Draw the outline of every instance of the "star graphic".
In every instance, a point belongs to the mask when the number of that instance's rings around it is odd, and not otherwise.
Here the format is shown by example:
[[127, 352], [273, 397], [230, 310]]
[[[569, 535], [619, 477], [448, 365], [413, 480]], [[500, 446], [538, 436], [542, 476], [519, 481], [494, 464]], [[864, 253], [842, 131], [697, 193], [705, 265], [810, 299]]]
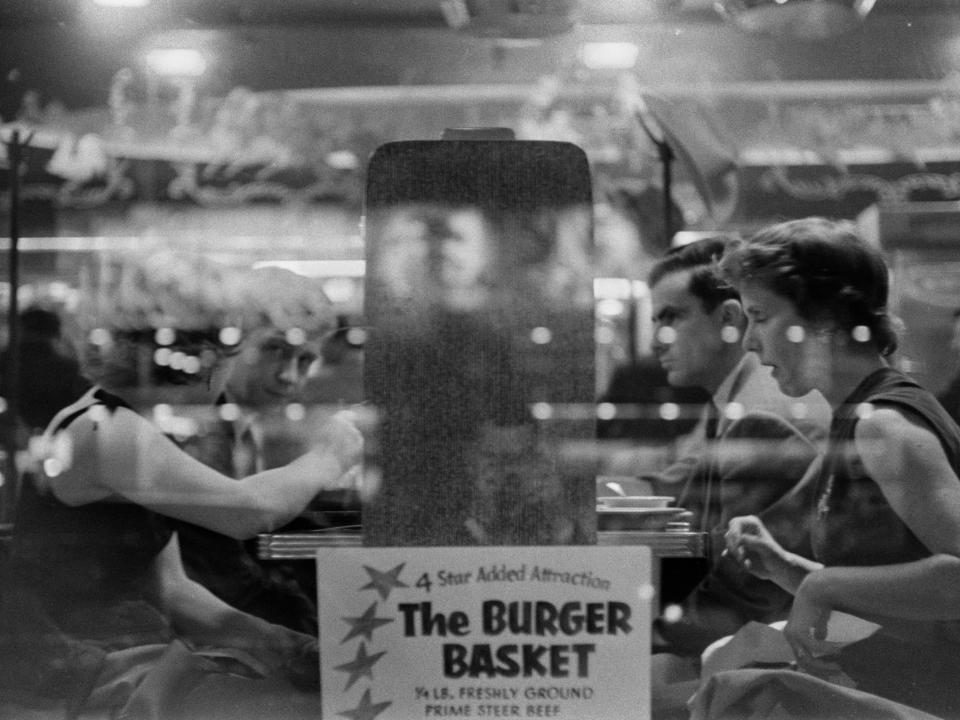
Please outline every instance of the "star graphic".
[[351, 710], [340, 711], [338, 714], [351, 720], [372, 720], [393, 703], [390, 701], [375, 703], [371, 703], [370, 690], [366, 689], [357, 707]]
[[361, 642], [354, 660], [334, 667], [334, 669], [349, 673], [349, 677], [346, 685], [344, 691], [348, 690], [363, 675], [373, 680], [372, 667], [387, 652], [379, 652], [368, 656], [365, 644]]
[[398, 579], [400, 573], [406, 563], [402, 563], [387, 572], [383, 572], [366, 565], [363, 566], [372, 580], [366, 585], [362, 586], [360, 590], [371, 589], [375, 589], [382, 599], [386, 600], [393, 588], [402, 588], [409, 587]]
[[341, 645], [356, 636], [363, 635], [367, 641], [372, 641], [372, 632], [378, 627], [393, 622], [393, 618], [379, 618], [375, 616], [377, 603], [375, 600], [361, 616], [357, 617], [347, 617], [341, 618], [351, 625], [351, 629], [341, 642]]

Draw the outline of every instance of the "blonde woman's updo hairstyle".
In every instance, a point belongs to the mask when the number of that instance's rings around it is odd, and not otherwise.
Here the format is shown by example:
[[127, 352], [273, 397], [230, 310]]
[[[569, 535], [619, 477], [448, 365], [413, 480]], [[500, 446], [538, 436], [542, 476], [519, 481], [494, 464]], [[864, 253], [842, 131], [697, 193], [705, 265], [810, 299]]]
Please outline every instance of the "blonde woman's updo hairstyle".
[[896, 351], [898, 343], [894, 320], [888, 313], [889, 272], [880, 252], [862, 239], [852, 223], [812, 217], [779, 223], [758, 232], [747, 240], [730, 246], [720, 262], [720, 269], [725, 278], [735, 286], [746, 280], [758, 282], [794, 304], [800, 317], [812, 322], [831, 321], [856, 340], [870, 343], [885, 357]]

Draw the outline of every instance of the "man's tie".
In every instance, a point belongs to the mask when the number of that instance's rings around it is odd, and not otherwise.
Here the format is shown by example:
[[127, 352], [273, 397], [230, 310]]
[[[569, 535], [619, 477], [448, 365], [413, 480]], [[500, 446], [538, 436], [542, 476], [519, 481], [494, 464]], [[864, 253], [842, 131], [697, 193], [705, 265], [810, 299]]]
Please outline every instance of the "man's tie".
[[261, 445], [258, 440], [253, 421], [245, 422], [243, 429], [237, 437], [233, 452], [234, 477], [241, 478], [262, 471], [264, 467]]
[[716, 442], [719, 436], [720, 410], [712, 400], [707, 403], [707, 417], [705, 425], [706, 451], [707, 462], [704, 473], [701, 501], [701, 520], [700, 531], [709, 532], [721, 517], [720, 496]]
[[715, 440], [718, 434], [720, 414], [716, 404], [712, 401], [708, 401], [706, 408], [707, 412], [707, 417], [705, 425], [705, 436], [707, 440]]

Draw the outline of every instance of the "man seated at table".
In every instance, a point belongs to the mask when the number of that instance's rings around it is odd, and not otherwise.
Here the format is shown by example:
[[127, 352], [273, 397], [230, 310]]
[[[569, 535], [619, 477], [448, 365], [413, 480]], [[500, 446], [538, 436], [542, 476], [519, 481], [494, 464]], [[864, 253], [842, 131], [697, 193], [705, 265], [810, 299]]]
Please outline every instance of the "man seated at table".
[[785, 616], [791, 597], [771, 582], [757, 579], [720, 555], [726, 521], [734, 516], [779, 512], [782, 543], [801, 550], [806, 532], [794, 523], [790, 508], [802, 501], [802, 486], [796, 487], [819, 452], [815, 443], [825, 437], [830, 421], [830, 408], [819, 394], [790, 399], [780, 391], [768, 368], [761, 366], [755, 353], [745, 351], [739, 341], [747, 322], [736, 291], [721, 280], [714, 265], [728, 241], [721, 237], [700, 240], [670, 251], [651, 271], [649, 278], [655, 333], [653, 349], [672, 386], [698, 386], [712, 395], [694, 432], [700, 437], [691, 452], [653, 478], [657, 492], [676, 495], [679, 505], [693, 512], [692, 528], [711, 535], [705, 567], [685, 559], [664, 560], [661, 593], [666, 612], [655, 622], [655, 650], [696, 657], [712, 641], [729, 634], [748, 621], [772, 622]]
[[[226, 357], [217, 365], [209, 384], [215, 400], [214, 417], [200, 423], [199, 432], [179, 444], [190, 454], [226, 475], [239, 478], [283, 464], [300, 451], [292, 424], [284, 418], [288, 404], [298, 402], [321, 353], [321, 339], [334, 328], [332, 310], [315, 321], [278, 323], [266, 313], [251, 312], [242, 324], [241, 341], [218, 352]], [[255, 555], [255, 541], [243, 542], [185, 522], [178, 526], [181, 554], [187, 574], [223, 600], [244, 611], [314, 636], [318, 628], [314, 585], [299, 568], [276, 562], [260, 562]], [[267, 289], [281, 283], [290, 286], [305, 285], [305, 278], [271, 267], [254, 273], [254, 280]], [[311, 415], [304, 410], [304, 419], [297, 424], [308, 428]], [[276, 426], [284, 428], [286, 435], [269, 431]]]

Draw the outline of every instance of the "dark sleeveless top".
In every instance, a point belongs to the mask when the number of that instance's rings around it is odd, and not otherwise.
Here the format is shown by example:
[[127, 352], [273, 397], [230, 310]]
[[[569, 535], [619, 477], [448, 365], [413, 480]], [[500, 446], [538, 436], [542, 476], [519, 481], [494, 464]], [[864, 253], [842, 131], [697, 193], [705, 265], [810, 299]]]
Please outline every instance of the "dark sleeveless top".
[[[835, 413], [830, 432], [828, 448], [819, 483], [811, 540], [815, 558], [828, 566], [860, 566], [887, 565], [917, 560], [932, 555], [889, 505], [876, 482], [867, 475], [854, 448], [854, 433], [860, 414], [874, 407], [896, 407], [921, 420], [938, 438], [954, 471], [960, 477], [960, 430], [935, 397], [899, 371], [885, 368], [868, 375]], [[956, 684], [960, 674], [960, 622], [918, 622], [910, 623], [907, 636], [902, 626], [896, 634], [883, 630], [842, 650], [838, 659], [843, 670], [856, 681], [858, 688], [944, 717], [960, 718], [960, 690]], [[909, 476], [901, 479], [909, 484]]]
[[903, 522], [887, 502], [876, 482], [868, 476], [853, 448], [855, 429], [861, 412], [868, 410], [868, 405], [900, 408], [921, 419], [938, 438], [955, 473], [960, 477], [960, 430], [933, 395], [898, 371], [886, 367], [866, 377], [835, 413], [830, 430], [828, 450], [816, 495], [818, 499], [812, 533], [812, 542], [815, 558], [826, 565], [865, 566], [913, 561], [931, 554]]
[[[12, 539], [11, 557], [16, 574], [35, 594], [55, 617], [60, 611], [71, 612], [85, 604], [141, 599], [153, 560], [169, 541], [172, 533], [166, 518], [141, 506], [120, 500], [96, 502], [77, 506], [66, 505], [37, 483], [35, 477], [24, 478]], [[113, 413], [120, 407], [130, 407], [120, 399], [98, 388], [91, 388], [84, 396], [54, 419], [48, 432], [57, 433], [96, 404]]]

